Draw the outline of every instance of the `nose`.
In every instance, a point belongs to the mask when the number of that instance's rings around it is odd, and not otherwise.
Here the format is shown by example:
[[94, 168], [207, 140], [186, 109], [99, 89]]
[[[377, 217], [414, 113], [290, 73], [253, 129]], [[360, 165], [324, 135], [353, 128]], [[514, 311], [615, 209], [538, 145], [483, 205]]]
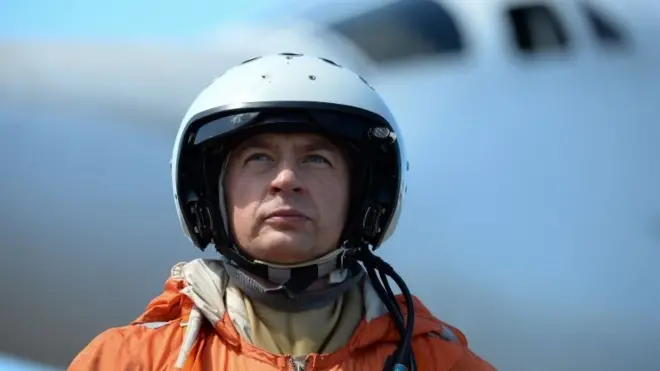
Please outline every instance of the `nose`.
[[291, 192], [298, 193], [303, 192], [303, 184], [298, 176], [295, 168], [286, 164], [282, 164], [277, 171], [275, 178], [271, 181], [270, 188], [271, 193]]

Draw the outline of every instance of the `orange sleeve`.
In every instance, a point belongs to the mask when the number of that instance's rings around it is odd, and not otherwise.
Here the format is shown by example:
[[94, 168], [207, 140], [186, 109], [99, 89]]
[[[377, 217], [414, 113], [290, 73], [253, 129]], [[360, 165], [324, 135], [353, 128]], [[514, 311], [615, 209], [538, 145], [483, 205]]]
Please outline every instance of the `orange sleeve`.
[[452, 342], [434, 336], [432, 337], [423, 337], [416, 339], [413, 343], [414, 351], [417, 364], [419, 371], [433, 371], [441, 369], [455, 371], [497, 371], [494, 367], [471, 351], [465, 343]]
[[126, 371], [130, 370], [134, 371], [142, 369], [134, 362], [126, 347], [124, 336], [121, 329], [115, 328], [105, 331], [96, 337], [74, 358], [66, 371], [87, 371], [91, 370], [98, 371]]

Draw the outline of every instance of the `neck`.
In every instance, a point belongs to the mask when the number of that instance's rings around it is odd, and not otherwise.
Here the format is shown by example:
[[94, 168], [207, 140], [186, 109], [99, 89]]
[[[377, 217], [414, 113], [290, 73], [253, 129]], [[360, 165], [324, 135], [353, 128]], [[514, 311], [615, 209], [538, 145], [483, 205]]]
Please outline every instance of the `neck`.
[[335, 351], [349, 342], [360, 322], [363, 316], [362, 290], [360, 286], [353, 286], [340, 297], [332, 303], [319, 308], [295, 312], [283, 312], [243, 296], [248, 320], [250, 324], [249, 331], [249, 338], [252, 344], [276, 354], [290, 354], [296, 357], [302, 356], [312, 353], [329, 353]]

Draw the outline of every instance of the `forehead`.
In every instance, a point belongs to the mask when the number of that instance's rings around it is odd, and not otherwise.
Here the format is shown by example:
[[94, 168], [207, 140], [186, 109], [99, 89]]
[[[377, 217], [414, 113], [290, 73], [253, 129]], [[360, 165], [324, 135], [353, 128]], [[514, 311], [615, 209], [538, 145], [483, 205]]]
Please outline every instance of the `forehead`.
[[252, 148], [274, 149], [281, 148], [293, 147], [293, 149], [310, 150], [324, 150], [336, 152], [342, 152], [339, 146], [328, 138], [317, 134], [309, 133], [262, 133], [244, 140], [236, 147], [235, 151], [240, 151]]

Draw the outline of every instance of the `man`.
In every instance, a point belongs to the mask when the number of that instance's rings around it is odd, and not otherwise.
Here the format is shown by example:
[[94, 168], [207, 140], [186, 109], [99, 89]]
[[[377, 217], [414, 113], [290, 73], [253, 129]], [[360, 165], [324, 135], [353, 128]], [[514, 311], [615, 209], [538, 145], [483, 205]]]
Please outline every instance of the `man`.
[[[495, 370], [469, 350], [463, 333], [435, 318], [409, 291], [391, 267], [371, 253], [395, 231], [405, 189], [407, 166], [400, 132], [390, 112], [377, 93], [360, 76], [328, 60], [293, 54], [279, 54], [246, 61], [221, 75], [196, 98], [183, 119], [173, 151], [172, 172], [175, 203], [184, 230], [198, 249], [213, 244], [223, 257], [219, 260], [196, 260], [175, 266], [162, 294], [149, 303], [145, 312], [129, 326], [107, 330], [92, 341], [74, 360], [69, 370], [402, 370], [407, 369], [468, 371]], [[403, 294], [395, 297], [386, 282], [387, 275], [399, 285]]]

